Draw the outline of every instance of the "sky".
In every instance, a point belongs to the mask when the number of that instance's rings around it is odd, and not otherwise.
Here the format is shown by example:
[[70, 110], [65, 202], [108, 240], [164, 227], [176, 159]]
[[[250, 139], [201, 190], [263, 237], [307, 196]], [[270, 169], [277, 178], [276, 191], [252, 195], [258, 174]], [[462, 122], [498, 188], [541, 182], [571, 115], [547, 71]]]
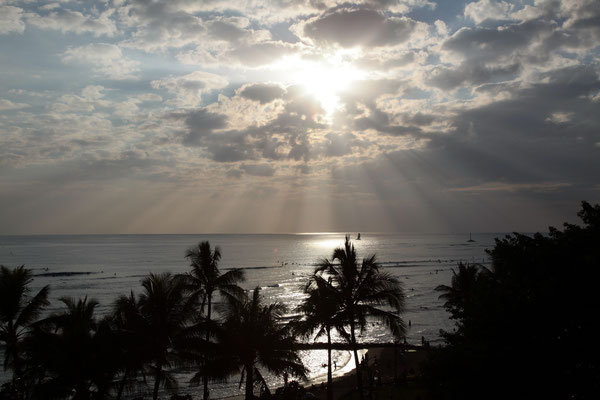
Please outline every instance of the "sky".
[[576, 219], [581, 199], [598, 204], [600, 196], [600, 5], [598, 0], [461, 1], [397, 0], [350, 2], [331, 0], [193, 0], [25, 1], [0, 0], [0, 234], [134, 233], [423, 232], [535, 232]]

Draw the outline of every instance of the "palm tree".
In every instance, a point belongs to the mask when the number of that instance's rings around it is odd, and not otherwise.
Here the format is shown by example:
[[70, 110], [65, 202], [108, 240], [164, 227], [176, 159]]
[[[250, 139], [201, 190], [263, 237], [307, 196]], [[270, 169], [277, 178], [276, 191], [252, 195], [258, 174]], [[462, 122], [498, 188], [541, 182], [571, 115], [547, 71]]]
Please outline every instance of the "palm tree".
[[490, 271], [480, 264], [470, 264], [460, 262], [458, 265], [458, 273], [454, 268], [450, 286], [444, 285], [440, 285], [435, 288], [436, 291], [444, 292], [438, 298], [446, 300], [445, 306], [448, 311], [452, 314], [452, 318], [462, 320], [464, 313], [468, 307], [475, 294], [474, 292], [477, 287], [478, 280], [481, 274], [491, 275]]
[[37, 395], [42, 398], [51, 397], [81, 399], [89, 399], [94, 390], [98, 395], [101, 388], [106, 390], [107, 384], [101, 377], [104, 373], [106, 358], [102, 357], [100, 349], [101, 345], [96, 335], [97, 329], [97, 322], [94, 316], [94, 311], [98, 303], [94, 300], [83, 299], [75, 300], [64, 296], [60, 300], [66, 306], [66, 310], [58, 314], [53, 315], [36, 323], [34, 331], [27, 341], [28, 361], [34, 369], [43, 371], [41, 377], [41, 382], [36, 389]]
[[263, 299], [257, 286], [250, 299], [246, 294], [240, 297], [232, 296], [225, 296], [226, 301], [221, 312], [223, 320], [220, 328], [216, 331], [217, 343], [219, 357], [211, 362], [214, 369], [228, 375], [241, 373], [241, 383], [245, 378], [245, 400], [253, 399], [254, 381], [261, 381], [266, 389], [266, 384], [260, 371], [257, 367], [259, 365], [276, 374], [288, 373], [302, 378], [306, 377], [306, 371], [297, 352], [294, 348], [294, 336], [291, 331], [289, 324], [282, 324], [281, 319], [286, 311], [286, 307], [282, 304], [277, 302], [269, 305], [263, 305]]
[[[361, 399], [364, 395], [362, 389], [362, 378], [358, 355], [358, 347], [356, 339], [356, 331], [358, 327], [362, 333], [365, 329], [367, 317], [374, 318], [384, 323], [395, 337], [400, 338], [405, 335], [405, 325], [399, 315], [404, 309], [404, 294], [399, 280], [388, 273], [381, 272], [374, 254], [364, 258], [359, 266], [354, 246], [350, 241], [350, 237], [346, 235], [344, 248], [335, 248], [331, 260], [323, 259], [315, 269], [315, 275], [322, 275], [336, 291], [339, 307], [338, 314], [350, 328], [350, 335], [344, 335], [352, 346], [356, 365], [358, 387]], [[393, 311], [384, 310], [378, 306], [388, 305]]]
[[49, 286], [45, 286], [33, 297], [29, 297], [29, 285], [33, 280], [31, 271], [22, 266], [12, 269], [0, 265], [0, 340], [6, 344], [4, 359], [4, 369], [13, 368], [13, 381], [21, 376], [23, 363], [20, 352], [20, 343], [23, 336], [27, 331], [29, 327], [37, 318], [48, 304]]
[[[242, 269], [232, 269], [223, 274], [219, 271], [218, 264], [221, 258], [221, 252], [218, 246], [212, 251], [209, 241], [205, 241], [189, 249], [186, 254], [186, 258], [190, 258], [192, 269], [190, 273], [184, 275], [184, 279], [193, 295], [201, 298], [201, 305], [200, 310], [202, 314], [206, 305], [206, 322], [210, 327], [211, 321], [212, 302], [214, 292], [218, 290], [222, 294], [227, 294], [235, 296], [239, 296], [244, 292], [237, 284], [244, 280], [244, 274]], [[207, 400], [209, 396], [208, 381], [209, 376], [205, 367], [203, 372], [204, 400]], [[210, 340], [210, 330], [207, 329], [205, 336], [206, 345]], [[206, 364], [208, 355], [205, 351], [203, 363]]]
[[325, 334], [327, 338], [328, 369], [327, 374], [327, 399], [332, 400], [333, 398], [331, 347], [331, 333], [332, 329], [337, 329], [339, 333], [346, 334], [343, 325], [343, 321], [338, 314], [339, 306], [337, 302], [339, 298], [334, 287], [321, 276], [317, 274], [313, 274], [304, 288], [304, 293], [308, 295], [296, 310], [304, 317], [296, 324], [295, 328], [298, 333], [306, 337], [310, 335], [316, 331], [315, 340]]
[[136, 377], [138, 372], [143, 370], [143, 366], [148, 360], [145, 343], [148, 338], [148, 327], [145, 320], [142, 315], [139, 303], [132, 290], [129, 296], [122, 295], [118, 297], [113, 306], [113, 311], [109, 318], [109, 323], [116, 336], [117, 357], [120, 359], [118, 363], [121, 368], [122, 375], [117, 386], [117, 400], [121, 399], [124, 390], [130, 381], [136, 383]]
[[151, 368], [154, 373], [153, 399], [156, 400], [161, 382], [170, 388], [175, 388], [178, 384], [166, 369], [176, 364], [180, 364], [190, 339], [196, 333], [193, 325], [197, 304], [194, 297], [187, 296], [184, 282], [168, 273], [152, 274], [142, 280], [143, 293], [139, 297], [139, 307], [146, 328], [147, 354], [152, 363]]

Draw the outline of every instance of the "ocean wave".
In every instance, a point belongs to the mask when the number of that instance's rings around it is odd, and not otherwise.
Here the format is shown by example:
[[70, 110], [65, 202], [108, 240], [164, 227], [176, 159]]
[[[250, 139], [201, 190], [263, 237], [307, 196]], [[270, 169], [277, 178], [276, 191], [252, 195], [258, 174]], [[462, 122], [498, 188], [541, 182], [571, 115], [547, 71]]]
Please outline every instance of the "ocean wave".
[[257, 266], [239, 267], [235, 267], [221, 268], [221, 270], [231, 270], [235, 269], [246, 270], [257, 270], [266, 269], [281, 268], [284, 266], [282, 265], [274, 265], [270, 266]]
[[71, 271], [69, 272], [47, 272], [35, 274], [32, 275], [35, 277], [68, 277], [72, 276], [85, 275], [97, 274], [100, 272], [80, 271]]

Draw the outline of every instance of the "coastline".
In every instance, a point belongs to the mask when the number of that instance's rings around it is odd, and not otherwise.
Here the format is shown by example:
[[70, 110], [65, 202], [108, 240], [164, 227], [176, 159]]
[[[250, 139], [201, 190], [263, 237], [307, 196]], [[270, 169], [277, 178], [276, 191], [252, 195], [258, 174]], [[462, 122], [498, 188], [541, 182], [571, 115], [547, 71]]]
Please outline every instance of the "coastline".
[[[373, 377], [376, 377], [373, 382], [381, 381], [375, 385], [389, 385], [393, 384], [396, 378], [407, 381], [415, 378], [420, 372], [420, 364], [426, 359], [429, 352], [428, 348], [417, 346], [412, 346], [403, 352], [400, 348], [395, 349], [389, 346], [383, 346], [379, 347], [372, 347], [368, 349], [362, 349], [360, 357], [364, 357], [368, 369]], [[345, 372], [334, 376], [333, 381], [334, 400], [348, 397], [352, 392], [356, 391], [356, 382], [354, 357], [352, 356], [344, 368]], [[326, 376], [325, 379], [312, 380], [306, 383], [305, 387], [307, 391], [312, 393], [317, 398], [323, 400], [327, 400], [326, 381]]]

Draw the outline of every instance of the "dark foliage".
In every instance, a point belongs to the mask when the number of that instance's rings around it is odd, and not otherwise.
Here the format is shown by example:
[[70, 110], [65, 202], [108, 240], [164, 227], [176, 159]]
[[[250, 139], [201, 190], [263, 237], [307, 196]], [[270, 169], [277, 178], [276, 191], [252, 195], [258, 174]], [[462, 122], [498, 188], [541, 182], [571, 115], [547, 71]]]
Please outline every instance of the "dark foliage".
[[203, 346], [198, 346], [197, 350], [203, 349], [201, 359], [202, 366], [194, 378], [195, 381], [202, 379], [204, 400], [209, 400], [209, 379], [220, 380], [221, 376], [211, 374], [211, 369], [207, 367], [209, 361], [211, 342], [210, 328], [213, 324], [211, 316], [212, 310], [213, 294], [217, 291], [223, 296], [239, 297], [244, 295], [244, 291], [238, 284], [245, 279], [244, 271], [240, 269], [232, 269], [224, 273], [219, 270], [218, 266], [221, 256], [221, 250], [217, 245], [213, 251], [208, 241], [204, 241], [187, 250], [186, 257], [190, 260], [191, 271], [179, 277], [193, 298], [201, 299], [200, 312], [205, 332]]
[[219, 327], [215, 330], [217, 341], [215, 345], [218, 356], [212, 359], [210, 367], [215, 372], [219, 371], [225, 376], [241, 373], [240, 387], [245, 380], [245, 398], [249, 400], [253, 399], [256, 382], [260, 385], [261, 391], [269, 393], [269, 389], [262, 376], [259, 366], [275, 374], [281, 375], [285, 373], [302, 378], [306, 377], [306, 370], [299, 356], [298, 351], [294, 349], [295, 338], [289, 324], [283, 323], [282, 319], [287, 309], [283, 304], [278, 302], [265, 305], [258, 286], [250, 296], [225, 296], [226, 301], [222, 308], [222, 321]]
[[[404, 303], [405, 297], [401, 284], [397, 278], [386, 272], [382, 272], [374, 254], [362, 259], [362, 263], [359, 263], [355, 248], [351, 242], [349, 236], [346, 236], [343, 248], [336, 248], [333, 252], [331, 260], [324, 259], [318, 265], [311, 279], [328, 292], [329, 301], [334, 302], [336, 310], [334, 319], [336, 328], [353, 347], [356, 370], [357, 385], [361, 400], [363, 396], [363, 384], [358, 355], [358, 345], [356, 337], [356, 330], [365, 331], [367, 327], [367, 317], [381, 321], [397, 339], [404, 336], [406, 328], [404, 322], [399, 316], [404, 310]], [[348, 325], [350, 332], [344, 330], [343, 325]]]
[[488, 270], [478, 265], [459, 265], [450, 285], [438, 287], [446, 301], [446, 307], [456, 321], [456, 331], [442, 333], [448, 345], [435, 354], [425, 370], [433, 398], [446, 399], [493, 398], [600, 399], [600, 351], [597, 318], [600, 300], [596, 293], [600, 275], [600, 207], [583, 202], [579, 216], [584, 223], [583, 227], [565, 223], [563, 231], [551, 227], [547, 235], [537, 233], [531, 237], [516, 233], [497, 240], [494, 249], [487, 251], [492, 259], [492, 269]]

